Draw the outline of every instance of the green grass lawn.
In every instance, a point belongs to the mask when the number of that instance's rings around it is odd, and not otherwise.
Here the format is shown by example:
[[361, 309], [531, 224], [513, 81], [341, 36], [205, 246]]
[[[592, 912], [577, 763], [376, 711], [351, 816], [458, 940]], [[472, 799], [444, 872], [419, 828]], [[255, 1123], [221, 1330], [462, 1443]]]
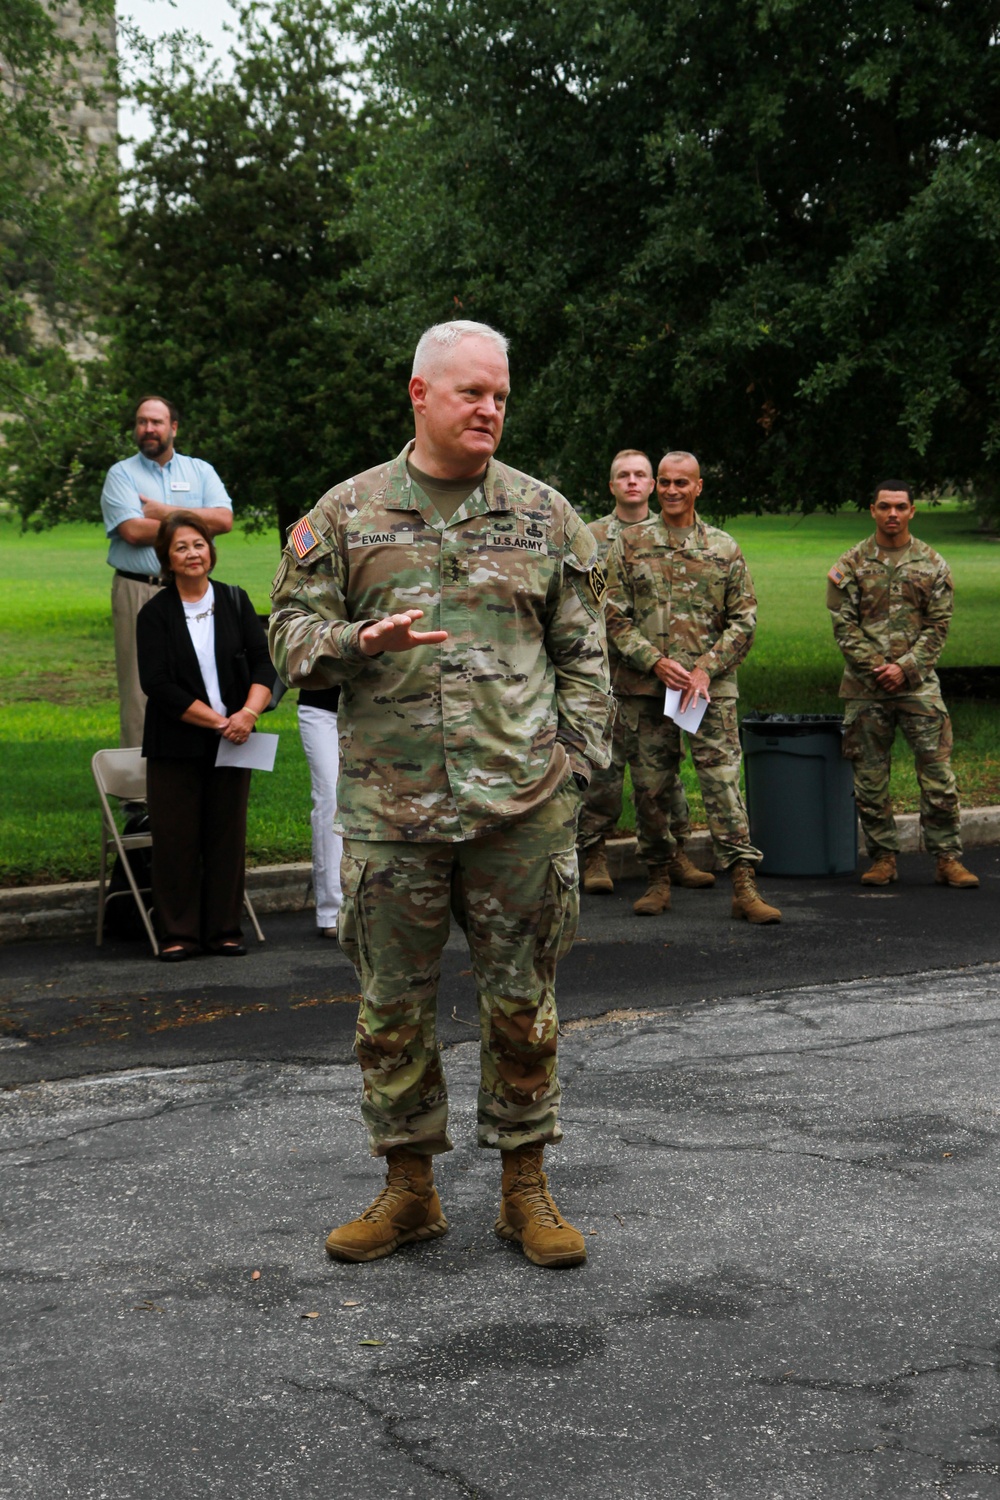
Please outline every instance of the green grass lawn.
[[[0, 519], [0, 742], [3, 759], [3, 794], [0, 821], [0, 885], [89, 878], [96, 874], [100, 819], [88, 761], [96, 749], [117, 744], [117, 716], [106, 545], [100, 528], [76, 523], [42, 534], [21, 534], [15, 523]], [[740, 676], [743, 709], [837, 713], [840, 666], [824, 604], [826, 571], [840, 553], [866, 533], [865, 518], [853, 512], [834, 516], [744, 518], [727, 524], [746, 552], [760, 601], [759, 630], [753, 651]], [[956, 578], [958, 608], [942, 665], [1000, 665], [1000, 635], [995, 621], [1000, 544], [977, 533], [971, 512], [949, 504], [920, 514], [914, 531], [947, 556]], [[292, 697], [267, 719], [267, 728], [281, 733], [276, 772], [254, 776], [248, 830], [251, 863], [263, 864], [309, 857], [309, 786]], [[955, 766], [966, 805], [1000, 802], [1000, 708], [978, 703], [951, 703], [956, 735]], [[278, 535], [235, 533], [219, 540], [218, 578], [243, 585], [261, 612], [267, 611], [269, 583], [278, 559]], [[894, 758], [893, 793], [898, 810], [915, 810], [918, 792], [906, 750]], [[682, 770], [696, 822], [703, 811], [692, 768], [686, 761]], [[634, 822], [630, 806], [625, 806], [623, 828]]]

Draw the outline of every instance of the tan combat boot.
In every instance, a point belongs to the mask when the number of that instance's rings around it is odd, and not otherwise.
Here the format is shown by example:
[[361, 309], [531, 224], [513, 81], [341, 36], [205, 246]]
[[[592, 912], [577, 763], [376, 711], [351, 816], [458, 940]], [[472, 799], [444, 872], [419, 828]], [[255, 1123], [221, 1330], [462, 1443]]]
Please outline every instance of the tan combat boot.
[[733, 887], [731, 911], [732, 918], [742, 918], [757, 924], [781, 922], [781, 911], [763, 901], [756, 886], [754, 868], [748, 861], [740, 860], [733, 865], [730, 870]]
[[502, 1197], [500, 1213], [495, 1225], [495, 1233], [502, 1239], [520, 1243], [525, 1254], [533, 1263], [546, 1267], [561, 1267], [579, 1264], [586, 1260], [586, 1246], [582, 1234], [562, 1218], [548, 1190], [546, 1175], [542, 1169], [544, 1145], [532, 1143], [502, 1153]]
[[937, 859], [935, 882], [957, 888], [974, 888], [979, 886], [979, 878], [961, 864], [959, 860], [953, 856], [942, 856]]
[[652, 915], [668, 912], [671, 906], [671, 885], [668, 865], [662, 866], [650, 866], [647, 890], [633, 905], [633, 913], [641, 915]]
[[326, 1252], [333, 1258], [354, 1262], [365, 1262], [389, 1255], [402, 1244], [442, 1236], [448, 1227], [433, 1180], [432, 1157], [413, 1152], [403, 1147], [393, 1147], [386, 1154], [388, 1170], [385, 1188], [361, 1216], [333, 1230], [326, 1241]]
[[715, 885], [715, 874], [702, 870], [695, 866], [684, 852], [681, 845], [667, 866], [671, 883], [688, 889], [707, 888]]
[[604, 840], [603, 839], [585, 849], [584, 854], [583, 891], [588, 894], [601, 893], [613, 893], [614, 887], [607, 863]]
[[873, 862], [869, 869], [861, 875], [861, 884], [876, 886], [884, 886], [897, 881], [896, 856], [889, 852], [880, 852], [873, 856]]

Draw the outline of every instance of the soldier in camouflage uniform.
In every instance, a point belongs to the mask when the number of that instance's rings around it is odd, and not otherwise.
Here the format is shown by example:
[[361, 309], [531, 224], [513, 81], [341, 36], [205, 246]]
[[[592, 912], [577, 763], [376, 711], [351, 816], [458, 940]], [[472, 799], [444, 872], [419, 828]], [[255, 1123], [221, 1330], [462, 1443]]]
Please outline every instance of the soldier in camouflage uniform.
[[945, 643], [953, 607], [953, 583], [947, 564], [933, 549], [910, 535], [909, 526], [915, 511], [910, 487], [900, 480], [884, 480], [877, 488], [870, 508], [876, 533], [844, 554], [828, 573], [827, 600], [836, 642], [846, 661], [839, 695], [846, 699], [844, 753], [853, 763], [857, 808], [872, 865], [861, 877], [863, 884], [881, 886], [895, 881], [899, 845], [889, 791], [891, 751], [898, 726], [912, 748], [921, 795], [920, 822], [925, 849], [937, 858], [936, 882], [963, 889], [978, 886], [978, 879], [961, 864], [960, 813], [957, 787], [950, 763], [951, 725], [934, 668]]
[[[613, 893], [614, 887], [607, 862], [605, 840], [614, 834], [621, 816], [625, 769], [639, 751], [625, 714], [617, 713], [611, 731], [611, 763], [606, 769], [595, 772], [584, 799], [579, 828], [579, 846], [583, 854], [583, 890], [588, 893]], [[648, 499], [656, 485], [649, 457], [642, 450], [625, 449], [616, 454], [611, 463], [609, 487], [615, 499], [615, 510], [588, 525], [597, 542], [600, 560], [605, 565], [611, 548], [622, 529], [643, 522], [649, 518]], [[672, 883], [692, 888], [713, 887], [714, 875], [696, 868], [684, 852], [683, 844], [691, 832], [689, 811], [682, 781], [679, 775], [674, 780], [669, 803], [670, 830], [677, 847], [668, 867]], [[648, 864], [652, 846], [644, 824], [637, 819], [638, 853]], [[619, 664], [615, 647], [609, 642], [609, 662], [613, 674]]]
[[649, 887], [634, 909], [651, 915], [670, 909], [670, 863], [676, 849], [666, 813], [681, 754], [680, 729], [663, 715], [665, 685], [681, 691], [681, 709], [702, 698], [708, 703], [699, 731], [688, 739], [699, 781], [717, 865], [730, 870], [733, 884], [732, 915], [757, 923], [780, 922], [780, 911], [761, 900], [753, 873], [762, 856], [750, 841], [748, 819], [739, 784], [741, 758], [737, 726], [737, 667], [751, 649], [756, 623], [756, 598], [743, 555], [731, 536], [702, 522], [694, 507], [703, 485], [697, 460], [689, 453], [671, 452], [658, 465], [657, 488], [662, 516], [619, 533], [610, 556], [607, 615], [609, 637], [620, 657], [612, 682], [621, 713], [635, 738], [637, 758], [631, 765], [638, 814], [648, 829]]
[[373, 1154], [388, 1158], [387, 1186], [364, 1214], [330, 1233], [326, 1249], [336, 1258], [365, 1262], [448, 1228], [433, 1180], [432, 1157], [450, 1149], [445, 1086], [435, 1034], [436, 993], [452, 913], [468, 935], [482, 1024], [479, 1143], [502, 1152], [502, 1203], [496, 1231], [541, 1265], [571, 1265], [586, 1259], [583, 1237], [558, 1214], [541, 1165], [544, 1144], [560, 1140], [554, 966], [573, 943], [578, 911], [575, 835], [582, 788], [605, 758], [604, 737], [611, 710], [603, 613], [605, 585], [593, 538], [560, 493], [494, 460], [509, 387], [505, 339], [484, 325], [458, 321], [428, 330], [418, 345], [410, 387], [417, 438], [397, 458], [337, 485], [291, 531], [274, 587], [270, 640], [275, 666], [289, 685], [341, 686], [337, 830], [345, 837], [340, 942], [358, 971], [362, 992], [355, 1045], [363, 1076], [363, 1111]]

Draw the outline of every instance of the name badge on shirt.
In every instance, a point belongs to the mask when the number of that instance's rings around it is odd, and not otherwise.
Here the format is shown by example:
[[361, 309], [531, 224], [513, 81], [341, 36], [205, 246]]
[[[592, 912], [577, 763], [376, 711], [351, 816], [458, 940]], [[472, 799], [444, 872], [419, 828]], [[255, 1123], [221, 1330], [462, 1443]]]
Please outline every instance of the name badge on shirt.
[[173, 493], [187, 493], [191, 491], [191, 486], [190, 482], [180, 481], [170, 481], [170, 491]]
[[347, 538], [348, 549], [352, 549], [369, 546], [395, 544], [409, 545], [413, 543], [414, 535], [413, 530], [400, 530], [395, 531], [349, 534]]

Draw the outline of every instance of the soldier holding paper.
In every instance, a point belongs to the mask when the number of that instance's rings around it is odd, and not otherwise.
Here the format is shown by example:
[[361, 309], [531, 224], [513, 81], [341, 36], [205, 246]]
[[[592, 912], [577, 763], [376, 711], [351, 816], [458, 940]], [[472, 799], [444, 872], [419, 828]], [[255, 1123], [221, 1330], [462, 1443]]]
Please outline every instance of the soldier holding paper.
[[620, 711], [635, 728], [639, 755], [631, 768], [637, 804], [653, 837], [647, 848], [649, 887], [635, 909], [645, 914], [670, 910], [669, 865], [676, 849], [669, 825], [669, 804], [681, 756], [680, 727], [664, 714], [665, 687], [680, 690], [680, 711], [705, 703], [704, 719], [688, 739], [702, 794], [717, 864], [730, 870], [733, 884], [732, 916], [758, 923], [779, 922], [780, 911], [761, 900], [753, 874], [762, 854], [751, 844], [747, 815], [739, 784], [741, 758], [737, 726], [737, 668], [751, 649], [756, 623], [756, 598], [745, 560], [732, 536], [703, 522], [694, 509], [703, 484], [697, 459], [688, 452], [670, 452], [659, 463], [656, 485], [662, 516], [620, 532], [610, 556], [607, 614], [608, 633], [618, 652], [617, 672], [628, 678], [627, 690], [615, 679]]

